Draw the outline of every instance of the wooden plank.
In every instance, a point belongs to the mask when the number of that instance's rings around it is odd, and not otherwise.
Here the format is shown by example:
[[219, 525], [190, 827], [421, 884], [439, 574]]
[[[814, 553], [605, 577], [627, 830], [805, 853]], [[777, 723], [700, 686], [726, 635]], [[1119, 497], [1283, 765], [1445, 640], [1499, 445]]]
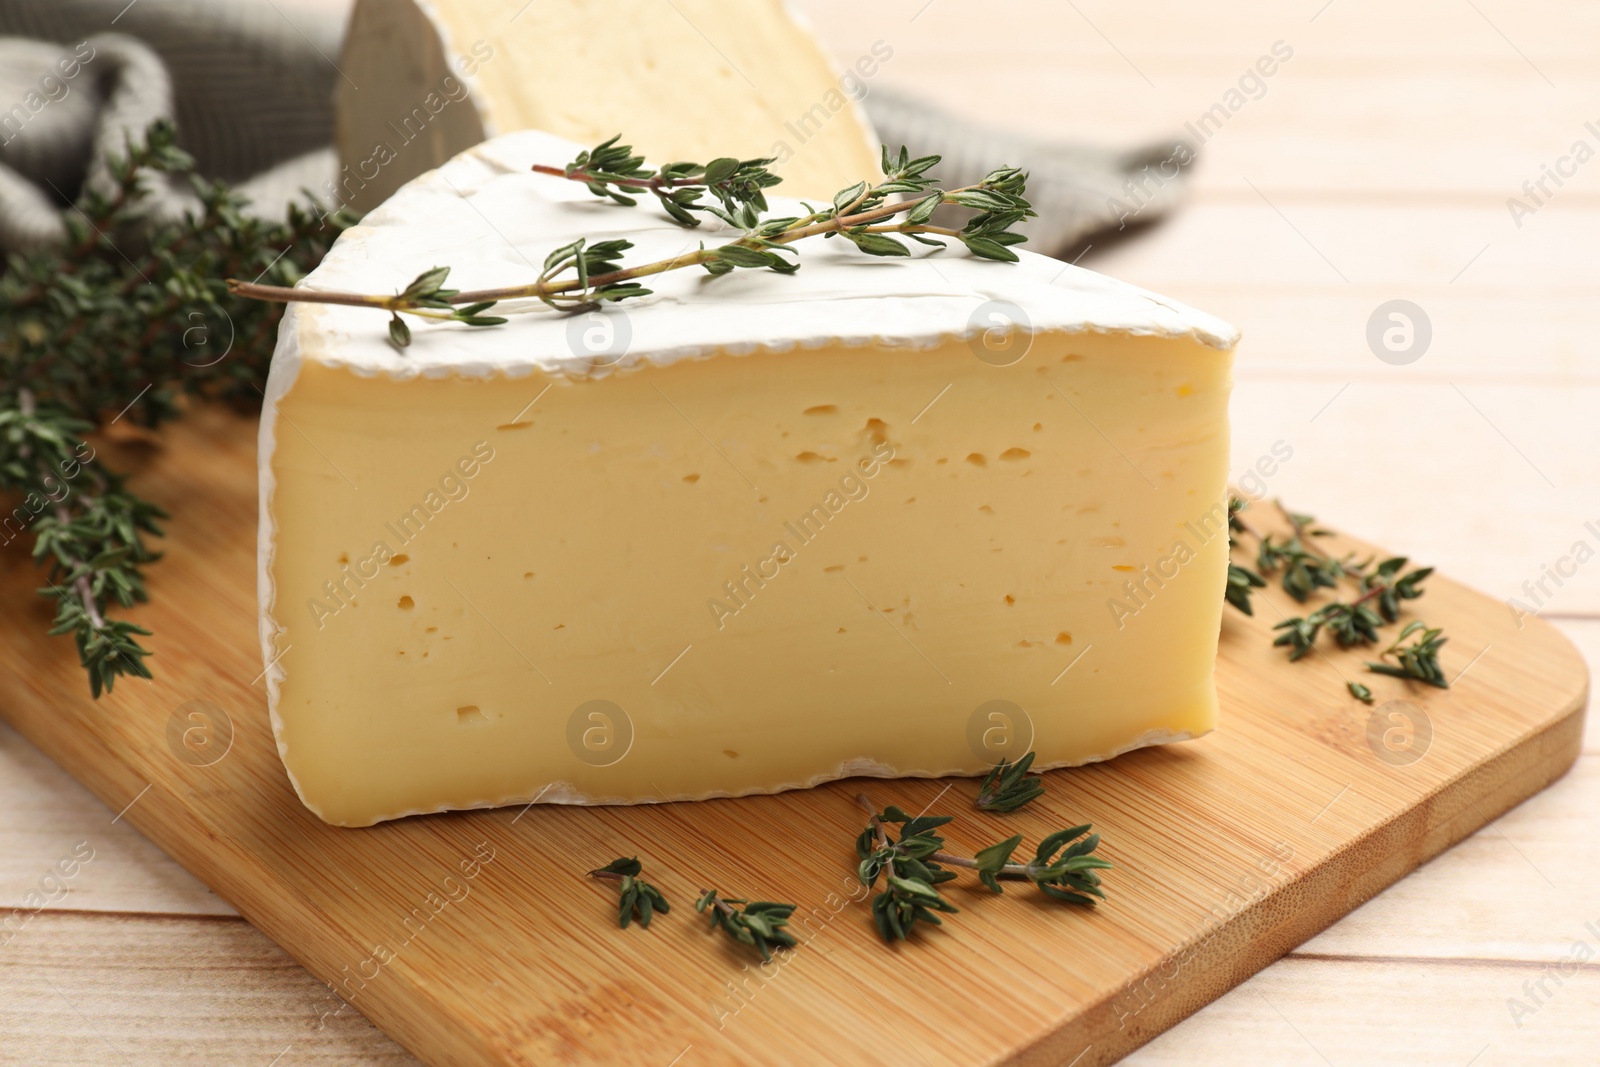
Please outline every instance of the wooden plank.
[[[1233, 460], [1236, 480], [1279, 440], [1295, 451], [1265, 483], [1268, 491], [1336, 526], [1359, 516], [1370, 538], [1462, 577], [1502, 602], [1501, 611], [1512, 618], [1507, 599], [1561, 614], [1600, 613], [1600, 513], [1593, 496], [1592, 414], [1600, 400], [1600, 386], [1534, 387], [1408, 380], [1405, 367], [1388, 382], [1240, 380], [1235, 386]], [[1352, 476], [1357, 472], [1392, 472], [1376, 479]], [[1568, 572], [1546, 579], [1546, 567]], [[1575, 546], [1586, 542], [1593, 558]]]
[[[0, 981], [9, 992], [0, 1012], [7, 1039], [4, 1062], [41, 1067], [76, 1067], [87, 1062], [114, 1062], [129, 1067], [230, 1063], [268, 1064], [281, 1052], [277, 1067], [338, 1064], [342, 1067], [397, 1067], [417, 1062], [349, 1008], [340, 1014], [324, 988], [241, 920], [226, 922], [120, 920], [114, 927], [82, 916], [63, 916], [39, 940], [48, 946], [0, 958]], [[1560, 986], [1545, 978], [1550, 996], [1517, 1028], [1505, 1003], [1509, 997], [1531, 1004], [1522, 984], [1543, 978], [1548, 961], [1501, 961], [1327, 958], [1295, 954], [1255, 976], [1122, 1062], [1143, 1067], [1171, 1064], [1226, 1067], [1326, 1066], [1305, 1040], [1335, 1063], [1360, 1063], [1378, 1051], [1388, 1060], [1459, 1067], [1489, 1044], [1479, 1063], [1566, 1064], [1587, 1062], [1600, 987], [1591, 969], [1567, 977]], [[1396, 990], [1427, 990], [1424, 1009], [1396, 1009]], [[1548, 960], [1559, 962], [1572, 945], [1563, 942]], [[640, 1060], [663, 1067], [671, 1055]], [[99, 958], [101, 967], [82, 967], [84, 958]]]
[[[876, 943], [860, 904], [848, 901], [854, 782], [773, 797], [629, 809], [537, 809], [416, 818], [357, 832], [325, 827], [297, 804], [278, 764], [254, 675], [252, 422], [203, 408], [169, 433], [167, 447], [142, 465], [136, 481], [174, 511], [167, 557], [150, 573], [153, 602], [140, 615], [159, 634], [156, 681], [123, 685], [96, 706], [88, 701], [76, 666], [44, 632], [42, 603], [12, 624], [2, 655], [30, 667], [7, 678], [0, 708], [14, 725], [266, 932], [408, 1047], [435, 1063], [610, 1062], [625, 1055], [693, 1048], [696, 1063], [744, 1063], [783, 1048], [823, 1049], [834, 1063], [877, 1062], [876, 1040], [886, 1026], [904, 1029], [912, 1058], [1030, 1062], [1107, 1062], [1164, 1029], [1564, 771], [1578, 750], [1586, 676], [1570, 644], [1539, 623], [1517, 632], [1506, 613], [1468, 590], [1437, 578], [1426, 606], [1458, 636], [1443, 660], [1454, 674], [1485, 644], [1499, 643], [1506, 654], [1483, 657], [1449, 693], [1411, 694], [1435, 723], [1427, 757], [1401, 769], [1378, 760], [1364, 738], [1367, 711], [1350, 701], [1327, 662], [1289, 665], [1265, 641], [1270, 609], [1226, 625], [1219, 674], [1226, 728], [1202, 741], [1056, 775], [1050, 799], [1010, 823], [1031, 835], [1063, 821], [1095, 821], [1117, 866], [1112, 905], [1088, 914], [1046, 908], [1015, 894], [968, 910], [944, 932], [893, 952]], [[686, 915], [626, 936], [610, 926], [604, 894], [580, 877], [590, 864], [637, 851], [676, 900], [687, 901], [702, 881], [798, 901], [813, 917], [814, 937], [782, 970], [779, 992], [730, 997], [727, 980], [747, 981], [741, 959]], [[935, 1040], [908, 1009], [880, 1001], [912, 976], [934, 997], [962, 1003], [1020, 971], [1035, 977], [982, 1016], [953, 1017]], [[173, 712], [198, 697], [227, 709], [234, 729], [228, 756], [204, 768], [185, 760], [166, 738]], [[936, 801], [943, 782], [871, 783], [874, 794], [918, 807]], [[0, 593], [27, 604], [35, 576], [17, 555], [0, 559]], [[1181, 983], [1140, 986], [1185, 948], [1194, 950]], [[808, 827], [801, 852], [761, 829], [772, 823]], [[973, 848], [983, 828], [963, 827], [952, 843]], [[973, 782], [955, 783], [949, 804], [969, 795]], [[1356, 671], [1353, 654], [1330, 660]]]
[[[1326, 1067], [1330, 1064], [1399, 1063], [1451, 1067], [1509, 1064], [1558, 1067], [1593, 1062], [1594, 1019], [1600, 1014], [1600, 969], [1591, 962], [1567, 974], [1559, 986], [1547, 976], [1548, 963], [1487, 963], [1394, 960], [1380, 961], [1294, 958], [1279, 962], [1125, 1060], [1129, 1067], [1236, 1067], [1241, 1064], [1280, 1067]], [[1533, 1005], [1524, 985], [1542, 981], [1549, 994], [1532, 1013], [1513, 1017], [1507, 1003], [1512, 998]], [[1600, 939], [1580, 928], [1573, 933], [1600, 955]], [[1240, 1034], [1249, 1035], [1241, 1050]]]
[[353, 1009], [347, 1007], [260, 933], [238, 918], [205, 919], [48, 913], [39, 917], [0, 954], [0, 1031], [6, 1035], [0, 1062], [42, 1067], [79, 1067], [83, 1064], [165, 1065], [270, 1064], [280, 1067], [363, 1064], [369, 1067], [400, 1067], [417, 1063]]
[[[991, 45], [1007, 52], [1043, 52], [1075, 45], [1084, 55], [1114, 53], [1107, 37], [1135, 56], [1152, 54], [1167, 63], [1174, 57], [1213, 54], [1239, 48], [1263, 27], [1301, 28], [1342, 54], [1395, 58], [1468, 60], [1516, 54], [1482, 17], [1447, 0], [1427, 0], [1400, 7], [1377, 0], [1341, 0], [1331, 9], [1321, 0], [1285, 4], [1269, 0], [1251, 0], [1206, 8], [1174, 4], [1158, 13], [1105, 0], [1085, 0], [1066, 6], [1041, 5], [1031, 0], [997, 0], [984, 8], [984, 16], [996, 26], [1027, 27]], [[973, 40], [970, 8], [925, 0], [887, 0], [864, 10], [845, 0], [798, 0], [824, 38], [837, 47], [849, 41], [851, 33], [870, 33], [889, 25], [903, 26], [919, 48], [952, 51]], [[1556, 0], [1520, 3], [1515, 0], [1487, 0], [1478, 6], [1508, 30], [1515, 19], [1514, 39], [1536, 59], [1556, 61], [1586, 56], [1594, 40], [1579, 35], [1600, 29], [1600, 19], [1591, 8], [1575, 9]]]
[[[896, 50], [876, 82], [915, 92], [963, 116], [1033, 135], [1120, 146], [1182, 134], [1204, 143], [1201, 165], [1190, 176], [1200, 205], [1211, 194], [1253, 198], [1241, 174], [1284, 202], [1358, 196], [1363, 205], [1398, 204], [1409, 211], [1446, 202], [1469, 206], [1510, 226], [1505, 202], [1582, 139], [1595, 149], [1600, 139], [1585, 126], [1593, 120], [1594, 66], [1583, 41], [1592, 40], [1593, 12], [1546, 7], [1542, 15], [1441, 2], [1395, 7], [1341, 0], [1311, 22], [1322, 0], [1296, 12], [1279, 4], [1164, 10], [1093, 3], [1050, 7], [1017, 0], [985, 9], [995, 26], [1028, 26], [1025, 34], [1004, 34], [1004, 95], [997, 98], [993, 64], [975, 61], [961, 6], [905, 0], [864, 9], [841, 0], [808, 0], [803, 5], [842, 65], [881, 40]], [[1185, 132], [1237, 85], [1242, 74], [1279, 40], [1295, 53], [1219, 127]], [[1558, 202], [1593, 207], [1600, 196], [1600, 171], [1585, 166], [1558, 191]], [[1494, 19], [1516, 44], [1499, 35], [1485, 17]]]
[[[0, 722], [0, 810], [8, 814], [0, 826], [0, 912], [43, 904], [53, 911], [132, 912], [213, 915], [235, 915], [229, 905], [168, 858], [126, 822], [80, 787], [62, 770], [8, 726]], [[62, 875], [62, 862], [75, 871], [69, 878]]]
[[[1503, 293], [1491, 296], [1478, 286], [1409, 286], [1401, 290], [1361, 286], [1244, 288], [1216, 290], [1203, 280], [1184, 281], [1188, 299], [1231, 322], [1248, 324], [1235, 367], [1237, 377], [1260, 380], [1315, 379], [1340, 383], [1353, 380], [1378, 382], [1427, 380], [1494, 387], [1506, 385], [1563, 387], [1600, 384], [1600, 367], [1589, 353], [1593, 325], [1592, 298], [1573, 292]], [[1365, 337], [1367, 323], [1379, 305], [1399, 293], [1421, 305], [1435, 331], [1432, 346], [1414, 363], [1400, 368], [1377, 360]], [[1137, 268], [1140, 260], [1128, 259], [1127, 265]]]
[[[1592, 669], [1600, 662], [1600, 618], [1585, 618], [1579, 619], [1563, 617], [1555, 620], [1555, 625], [1571, 639]], [[1586, 720], [1582, 752], [1586, 754], [1600, 754], [1600, 727], [1595, 724], [1594, 717], [1590, 716]]]
[[[1481, 296], [1487, 292], [1522, 298], [1547, 293], [1567, 297], [1600, 279], [1600, 265], [1576, 251], [1600, 235], [1600, 213], [1552, 202], [1517, 230], [1505, 210], [1487, 211], [1451, 206], [1420, 212], [1404, 205], [1344, 203], [1308, 204], [1280, 212], [1258, 196], [1253, 203], [1247, 200], [1212, 205], [1204, 212], [1180, 213], [1161, 227], [1162, 255], [1144, 257], [1135, 242], [1112, 247], [1095, 268], [1180, 298], [1193, 299], [1177, 288], [1215, 292], [1224, 278], [1229, 289], [1277, 291], [1315, 286], [1334, 291], [1352, 286], [1378, 300], [1405, 294], [1423, 303], [1427, 297], [1462, 285]], [[1248, 191], [1243, 175], [1236, 175], [1237, 187]], [[1138, 263], [1137, 277], [1123, 265]], [[1257, 185], [1270, 199], [1274, 190]]]

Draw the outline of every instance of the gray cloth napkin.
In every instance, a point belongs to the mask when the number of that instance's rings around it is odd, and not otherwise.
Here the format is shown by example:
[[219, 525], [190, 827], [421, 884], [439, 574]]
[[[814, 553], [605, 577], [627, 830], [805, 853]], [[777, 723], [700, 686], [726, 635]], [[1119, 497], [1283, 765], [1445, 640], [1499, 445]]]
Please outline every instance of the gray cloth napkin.
[[[326, 189], [338, 170], [332, 143], [332, 100], [343, 13], [296, 8], [293, 22], [269, 0], [0, 0], [0, 253], [59, 242], [66, 233], [65, 214], [82, 189], [109, 187], [105, 158], [159, 117], [176, 121], [181, 145], [195, 156], [201, 174], [233, 182], [262, 215], [280, 217], [302, 189]], [[1063, 253], [1096, 232], [1152, 221], [1172, 209], [1181, 194], [1192, 150], [1176, 140], [1123, 151], [1034, 139], [954, 118], [909, 95], [875, 86], [863, 102], [885, 143], [945, 157], [940, 173], [952, 185], [973, 182], [999, 161], [1030, 170], [1029, 196], [1041, 216], [1024, 227], [1032, 249], [1049, 254]], [[177, 216], [195, 202], [187, 189], [161, 183], [149, 209], [157, 218]]]
[[917, 155], [937, 154], [943, 156], [938, 172], [948, 187], [975, 183], [997, 165], [1019, 166], [1029, 172], [1027, 196], [1040, 217], [1016, 228], [1029, 235], [1028, 249], [1050, 255], [1062, 255], [1096, 234], [1155, 221], [1177, 206], [1187, 179], [1187, 169], [1196, 156], [1192, 147], [1182, 139], [1155, 142], [1129, 150], [1106, 149], [1083, 144], [1042, 140], [991, 128], [951, 116], [916, 97], [877, 86], [863, 102], [881, 139], [890, 146], [906, 145]]
[[[0, 252], [36, 247], [63, 239], [68, 205], [85, 186], [105, 189], [110, 180], [103, 160], [159, 117], [176, 121], [182, 146], [196, 157], [200, 174], [233, 182], [264, 215], [280, 217], [302, 188], [322, 189], [338, 169], [332, 144], [332, 85], [344, 18], [337, 12], [296, 11], [293, 24], [267, 0], [0, 0]], [[156, 217], [174, 217], [196, 202], [186, 189], [162, 184], [149, 208]]]

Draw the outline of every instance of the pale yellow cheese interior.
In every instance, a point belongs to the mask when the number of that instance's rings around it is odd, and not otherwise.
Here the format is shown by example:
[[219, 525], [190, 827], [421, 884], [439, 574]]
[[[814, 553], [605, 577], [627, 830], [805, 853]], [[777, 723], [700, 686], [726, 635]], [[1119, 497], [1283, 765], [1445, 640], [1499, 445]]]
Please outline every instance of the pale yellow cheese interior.
[[412, 812], [532, 800], [634, 802], [775, 791], [850, 773], [981, 773], [989, 763], [971, 742], [993, 700], [1022, 709], [1040, 767], [1083, 763], [1144, 743], [1207, 732], [1216, 720], [1213, 677], [1227, 545], [1219, 514], [1226, 475], [1230, 355], [1194, 341], [1087, 333], [1038, 335], [1021, 363], [990, 367], [959, 339], [932, 349], [841, 346], [694, 359], [578, 381], [543, 376], [393, 380], [307, 362], [278, 406], [271, 572], [283, 679], [276, 710], [285, 762], [306, 804], [328, 821], [357, 826]]

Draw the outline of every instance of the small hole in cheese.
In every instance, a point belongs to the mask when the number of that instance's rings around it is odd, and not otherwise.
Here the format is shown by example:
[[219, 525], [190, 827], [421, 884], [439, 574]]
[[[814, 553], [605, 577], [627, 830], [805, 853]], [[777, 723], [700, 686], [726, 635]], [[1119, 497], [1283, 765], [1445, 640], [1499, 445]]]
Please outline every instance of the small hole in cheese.
[[829, 415], [837, 413], [837, 406], [832, 404], [817, 405], [804, 409], [803, 414], [813, 416]]
[[1056, 635], [1055, 642], [1059, 644], [1070, 644], [1072, 641], [1072, 635], [1068, 632], [1063, 631]]
[[1013, 461], [1025, 459], [1031, 456], [1031, 451], [1018, 447], [1014, 447], [1008, 449], [1000, 454], [999, 459], [1006, 461]]
[[843, 570], [845, 566], [836, 564], [823, 567], [822, 569], [824, 573], [836, 573]]
[[981, 453], [971, 453], [966, 458], [967, 462], [979, 467], [986, 467], [987, 460]]
[[824, 456], [814, 451], [808, 450], [796, 455], [795, 459], [799, 462], [808, 464], [820, 462], [835, 462], [836, 460], [831, 457]]
[[488, 719], [478, 706], [472, 705], [457, 707], [456, 712], [459, 726], [475, 726], [487, 723]]
[[398, 605], [399, 609], [408, 611], [414, 609], [414, 600], [410, 596], [404, 595], [399, 598]]
[[723, 750], [723, 754], [729, 758], [734, 759], [738, 758], [739, 752], [729, 749], [726, 750]]
[[409, 561], [410, 557], [406, 554], [402, 553], [392, 556], [388, 562], [389, 566], [400, 566]]
[[1111, 569], [1121, 572], [1134, 572], [1137, 568], [1132, 565], [1120, 564], [1122, 565], [1113, 565]]
[[691, 473], [682, 477], [682, 481], [689, 484], [693, 484], [697, 483], [701, 476], [697, 473]]
[[1012, 605], [1016, 602], [1013, 596], [1008, 594], [1004, 596], [1004, 600], [1008, 605]]

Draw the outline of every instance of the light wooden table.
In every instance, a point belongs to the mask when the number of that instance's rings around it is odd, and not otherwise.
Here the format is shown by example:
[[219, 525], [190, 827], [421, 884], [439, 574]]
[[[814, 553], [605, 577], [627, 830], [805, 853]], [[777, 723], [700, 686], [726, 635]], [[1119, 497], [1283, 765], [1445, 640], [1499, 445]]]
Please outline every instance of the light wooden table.
[[[842, 61], [882, 39], [895, 49], [880, 79], [927, 93], [957, 111], [1045, 135], [1119, 143], [1171, 133], [1209, 109], [1279, 40], [1294, 54], [1209, 140], [1186, 209], [1170, 222], [1089, 254], [1086, 264], [1217, 313], [1244, 327], [1234, 408], [1236, 469], [1282, 440], [1295, 450], [1270, 487], [1298, 507], [1431, 563], [1500, 597], [1519, 596], [1581, 541], [1600, 552], [1600, 369], [1592, 333], [1600, 271], [1600, 158], [1586, 163], [1516, 224], [1506, 203], [1581, 140], [1600, 152], [1600, 9], [1505, 0], [1341, 0], [1212, 5], [1023, 0], [801, 0]], [[1569, 777], [1440, 857], [1131, 1057], [1138, 1064], [1574, 1064], [1600, 1061], [1600, 745], [1594, 733]], [[195, 1064], [387, 1064], [413, 1061], [351, 1010], [326, 1015], [338, 1003], [307, 973], [8, 729], [0, 726], [0, 909], [15, 908], [80, 841], [94, 853], [69, 882], [43, 885], [55, 900], [0, 951], [0, 1064], [149, 1064], [140, 1035], [184, 1033]], [[1600, 664], [1600, 555], [1546, 586], [1545, 612]], [[1390, 299], [1413, 300], [1431, 320], [1432, 345], [1408, 366], [1380, 362], [1365, 341], [1369, 316]]]

